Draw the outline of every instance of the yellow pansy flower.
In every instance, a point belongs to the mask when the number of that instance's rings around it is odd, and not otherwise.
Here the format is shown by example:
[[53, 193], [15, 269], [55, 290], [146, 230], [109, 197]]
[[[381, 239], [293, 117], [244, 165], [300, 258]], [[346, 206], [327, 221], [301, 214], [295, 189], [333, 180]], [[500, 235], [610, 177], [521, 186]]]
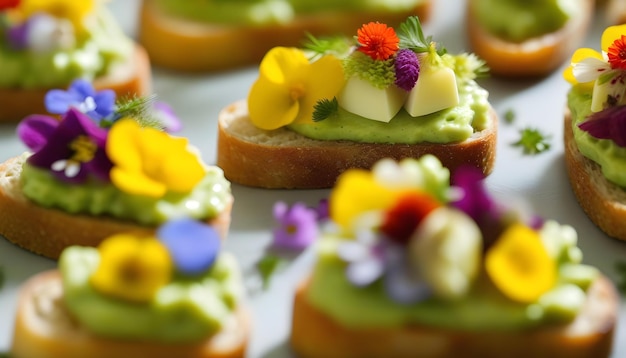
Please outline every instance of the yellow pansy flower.
[[25, 19], [36, 13], [41, 12], [47, 13], [58, 18], [63, 18], [69, 20], [77, 30], [83, 29], [85, 17], [92, 12], [95, 6], [95, 0], [21, 0], [18, 11]]
[[391, 207], [407, 190], [389, 188], [379, 183], [371, 172], [359, 169], [352, 169], [345, 172], [339, 177], [336, 185], [329, 199], [329, 213], [333, 221], [342, 227], [348, 229], [352, 226], [353, 220], [362, 214], [376, 210], [382, 210]]
[[106, 145], [106, 152], [114, 165], [110, 173], [112, 183], [121, 190], [134, 195], [140, 195], [158, 198], [170, 191], [178, 193], [189, 193], [205, 175], [205, 168], [196, 154], [190, 151], [187, 139], [173, 136], [153, 128], [143, 128], [134, 120], [126, 118], [115, 123], [110, 130]]
[[514, 224], [505, 231], [487, 253], [485, 262], [487, 274], [498, 289], [505, 295], [513, 300], [524, 303], [530, 303], [535, 301], [546, 292], [554, 287], [557, 277], [557, 269], [556, 264], [549, 254], [537, 232], [522, 224]]
[[258, 80], [252, 85], [248, 98], [248, 107], [250, 119], [255, 126], [268, 130], [276, 129], [294, 122], [311, 122], [315, 104], [322, 99], [331, 99], [337, 95], [345, 83], [341, 61], [333, 55], [327, 55], [311, 63], [309, 61], [302, 50], [296, 48], [276, 47], [268, 52], [260, 64]]
[[100, 262], [96, 270], [90, 279], [92, 286], [101, 293], [122, 299], [137, 302], [146, 302], [152, 299], [156, 292], [170, 280], [172, 274], [173, 266], [167, 248], [160, 242], [154, 238], [140, 238], [127, 234], [120, 234], [108, 238], [99, 246]]

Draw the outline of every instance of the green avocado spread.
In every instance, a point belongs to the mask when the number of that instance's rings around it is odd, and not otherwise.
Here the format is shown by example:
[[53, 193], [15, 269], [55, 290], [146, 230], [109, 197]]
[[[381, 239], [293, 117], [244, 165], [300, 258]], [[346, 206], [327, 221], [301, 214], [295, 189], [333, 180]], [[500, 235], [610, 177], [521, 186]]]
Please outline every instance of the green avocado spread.
[[159, 6], [165, 13], [183, 18], [200, 22], [227, 24], [239, 24], [255, 26], [286, 23], [292, 21], [294, 17], [300, 14], [308, 14], [317, 12], [350, 10], [377, 12], [381, 11], [385, 12], [406, 11], [412, 9], [424, 0], [345, 0], [341, 1], [331, 0], [228, 0], [204, 1], [156, 0]]
[[554, 242], [559, 264], [559, 279], [555, 287], [546, 293], [536, 302], [529, 304], [517, 303], [506, 298], [496, 290], [486, 277], [480, 277], [470, 292], [461, 299], [454, 301], [441, 300], [435, 297], [413, 304], [399, 304], [393, 301], [386, 295], [382, 282], [378, 281], [368, 287], [358, 287], [351, 284], [346, 277], [346, 264], [337, 257], [336, 248], [341, 239], [337, 237], [327, 236], [321, 239], [317, 248], [318, 258], [307, 293], [307, 298], [311, 304], [348, 328], [396, 327], [406, 325], [417, 324], [448, 329], [476, 331], [497, 330], [524, 330], [544, 324], [569, 322], [577, 315], [585, 300], [585, 291], [597, 276], [598, 272], [596, 268], [578, 263], [581, 256], [572, 254], [577, 251], [577, 247], [565, 242]]
[[579, 0], [478, 0], [473, 2], [475, 14], [478, 20], [491, 34], [511, 42], [520, 42], [559, 30], [577, 11]]
[[572, 121], [572, 128], [575, 140], [579, 150], [584, 156], [592, 160], [601, 166], [603, 175], [610, 181], [622, 187], [626, 187], [626, 148], [618, 146], [615, 142], [609, 139], [599, 139], [592, 136], [588, 133], [578, 128], [579, 124], [585, 121], [588, 116], [592, 114], [591, 109], [592, 95], [590, 91], [583, 90], [578, 86], [574, 86], [568, 94], [568, 105], [571, 113]]
[[198, 341], [205, 339], [222, 328], [231, 317], [241, 296], [241, 276], [234, 256], [224, 253], [219, 256], [210, 270], [198, 277], [188, 278], [175, 276], [170, 283], [160, 289], [152, 300], [145, 304], [131, 303], [102, 295], [92, 287], [89, 281], [99, 263], [99, 254], [96, 248], [74, 246], [64, 250], [60, 258], [59, 267], [62, 277], [65, 305], [75, 318], [92, 333], [107, 337], [177, 343]]
[[197, 219], [214, 218], [230, 204], [230, 184], [224, 177], [221, 169], [214, 167], [208, 167], [204, 178], [190, 193], [182, 194], [169, 192], [163, 198], [154, 198], [130, 195], [119, 190], [113, 184], [91, 181], [80, 185], [64, 183], [58, 180], [46, 170], [39, 169], [25, 162], [22, 168], [21, 180], [22, 190], [25, 196], [39, 205], [52, 208], [58, 208], [72, 214], [83, 213], [94, 215], [109, 215], [116, 218], [133, 221], [145, 225], [157, 225], [169, 219], [181, 217], [189, 217]]
[[[27, 49], [23, 50], [15, 50], [10, 48], [6, 41], [0, 41], [0, 88], [43, 88], [66, 87], [73, 79], [82, 78], [90, 80], [107, 74], [116, 63], [126, 61], [132, 54], [132, 42], [123, 32], [112, 15], [103, 6], [96, 10], [96, 16], [87, 20], [84, 33], [76, 37], [76, 44], [73, 48], [43, 52], [35, 52]], [[0, 28], [0, 36], [5, 36], [4, 32]]]
[[467, 140], [475, 132], [480, 131], [488, 127], [490, 106], [488, 100], [488, 92], [471, 79], [459, 85], [459, 105], [427, 115], [416, 117], [412, 117], [403, 109], [388, 123], [367, 119], [345, 110], [340, 107], [337, 115], [318, 122], [301, 124], [293, 123], [289, 125], [289, 129], [313, 139], [324, 140], [348, 140], [358, 142], [404, 144], [412, 144], [425, 142], [436, 143], [449, 143]]

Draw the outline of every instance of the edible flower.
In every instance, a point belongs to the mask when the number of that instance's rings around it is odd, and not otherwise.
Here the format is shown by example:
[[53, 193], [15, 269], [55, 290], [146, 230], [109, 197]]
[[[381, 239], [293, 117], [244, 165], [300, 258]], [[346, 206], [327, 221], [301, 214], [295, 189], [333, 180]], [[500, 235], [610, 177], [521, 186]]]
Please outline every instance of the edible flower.
[[572, 55], [571, 64], [564, 72], [564, 78], [573, 85], [580, 84], [589, 86], [593, 85], [597, 86], [602, 85], [606, 87], [600, 94], [603, 98], [596, 99], [592, 105], [592, 110], [596, 112], [601, 110], [608, 106], [617, 104], [624, 100], [624, 96], [626, 91], [626, 25], [608, 27], [603, 33], [601, 39], [601, 44], [602, 54], [592, 49], [584, 48], [579, 49]]
[[334, 56], [328, 55], [310, 63], [302, 50], [294, 48], [276, 47], [268, 52], [260, 64], [258, 80], [252, 85], [248, 98], [248, 107], [250, 119], [257, 127], [268, 130], [276, 129], [294, 122], [311, 122], [316, 102], [321, 99], [331, 99], [339, 93], [345, 81], [341, 61]]
[[83, 29], [85, 17], [92, 12], [95, 6], [95, 0], [21, 0], [17, 9], [22, 17], [25, 19], [37, 13], [46, 13], [58, 18], [69, 20], [73, 25], [75, 29], [79, 31]]
[[121, 190], [130, 194], [159, 198], [169, 192], [182, 193], [189, 193], [205, 175], [205, 170], [196, 153], [189, 150], [188, 139], [175, 137], [153, 128], [142, 128], [135, 120], [128, 118], [122, 118], [110, 130], [105, 151], [114, 165], [110, 172], [111, 182]]
[[90, 82], [82, 79], [78, 79], [73, 81], [67, 90], [56, 89], [48, 91], [45, 97], [45, 104], [46, 108], [50, 113], [57, 114], [64, 114], [71, 108], [75, 108], [88, 115], [97, 122], [113, 114], [115, 110], [115, 103], [116, 95], [114, 91], [109, 89], [98, 91], [95, 90]]
[[357, 50], [369, 56], [374, 60], [386, 60], [393, 56], [399, 49], [399, 39], [394, 29], [384, 24], [376, 22], [370, 22], [357, 30], [357, 38], [358, 46]]
[[273, 210], [274, 218], [278, 222], [278, 226], [274, 231], [274, 247], [283, 248], [293, 250], [301, 250], [306, 248], [317, 238], [318, 234], [317, 222], [318, 216], [316, 210], [308, 208], [304, 203], [298, 202], [289, 207], [285, 202], [280, 201], [275, 203]]
[[384, 251], [384, 241], [380, 240], [373, 231], [366, 230], [356, 232], [356, 240], [346, 240], [340, 243], [337, 248], [337, 253], [340, 258], [348, 263], [346, 270], [346, 276], [349, 281], [356, 286], [361, 287], [367, 286], [371, 284], [382, 276], [385, 270]]
[[587, 132], [592, 136], [599, 139], [607, 139], [611, 140], [621, 147], [626, 147], [626, 106], [618, 106], [610, 107], [602, 111], [594, 113], [585, 121], [578, 125], [580, 129]]
[[156, 236], [167, 248], [177, 272], [186, 275], [196, 275], [204, 273], [213, 265], [220, 251], [221, 242], [218, 234], [214, 228], [199, 221], [188, 218], [183, 218], [169, 221], [158, 228]]
[[399, 197], [396, 203], [384, 213], [384, 218], [380, 230], [392, 240], [404, 245], [408, 243], [415, 230], [419, 225], [424, 217], [441, 205], [434, 197], [424, 192], [417, 191], [413, 192], [408, 192]]
[[497, 241], [486, 253], [485, 264], [486, 271], [491, 280], [502, 293], [513, 300], [524, 303], [534, 302], [545, 293], [554, 287], [557, 277], [556, 265], [542, 242], [539, 233], [523, 224], [515, 224], [508, 227]]
[[407, 49], [400, 49], [397, 54], [394, 65], [396, 77], [395, 84], [406, 91], [411, 91], [417, 82], [419, 77], [420, 67], [419, 61], [417, 55], [413, 50]]
[[100, 261], [98, 267], [89, 280], [94, 288], [101, 293], [122, 299], [140, 303], [150, 301], [158, 290], [170, 280], [173, 271], [171, 259], [166, 246], [152, 237], [138, 237], [128, 234], [118, 234], [103, 241], [98, 248], [100, 255]]
[[0, 0], [0, 11], [17, 7], [20, 3], [20, 0]]
[[94, 121], [76, 109], [71, 108], [59, 121], [47, 116], [35, 115], [27, 117], [18, 125], [17, 132], [20, 137], [35, 153], [29, 157], [28, 162], [37, 167], [50, 169], [54, 175], [64, 182], [80, 183], [90, 178], [90, 174], [104, 181], [109, 181], [109, 172], [112, 166], [106, 154], [105, 149], [107, 134], [106, 130], [98, 127]]

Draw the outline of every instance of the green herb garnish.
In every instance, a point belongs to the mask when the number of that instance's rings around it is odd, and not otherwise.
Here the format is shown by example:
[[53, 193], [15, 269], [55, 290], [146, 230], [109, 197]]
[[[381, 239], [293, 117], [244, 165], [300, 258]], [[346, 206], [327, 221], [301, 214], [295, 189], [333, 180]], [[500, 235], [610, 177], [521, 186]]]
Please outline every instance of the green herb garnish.
[[317, 102], [314, 107], [313, 118], [313, 122], [318, 122], [326, 119], [338, 113], [339, 107], [338, 102], [335, 96], [332, 100], [326, 99], [322, 99]]
[[512, 109], [508, 109], [504, 114], [503, 119], [504, 117], [505, 122], [509, 124], [513, 123], [515, 119], [515, 113]]
[[[432, 36], [425, 37], [422, 28], [421, 24], [417, 16], [410, 16], [407, 20], [400, 24], [396, 33], [399, 39], [399, 44], [400, 48], [407, 48], [419, 53], [429, 52], [432, 41]], [[446, 53], [445, 47], [436, 51], [440, 56]]]
[[550, 149], [550, 145], [547, 141], [548, 136], [543, 134], [538, 129], [528, 128], [520, 130], [521, 138], [517, 142], [513, 143], [513, 146], [518, 146], [523, 148], [524, 154], [528, 154], [533, 155], [541, 153]]
[[259, 272], [261, 276], [262, 281], [262, 285], [264, 290], [268, 288], [271, 278], [276, 272], [279, 268], [285, 262], [282, 258], [273, 254], [267, 254], [256, 265]]
[[137, 97], [131, 97], [123, 98], [117, 101], [116, 100], [115, 120], [104, 120], [101, 122], [101, 126], [106, 128], [111, 126], [118, 119], [129, 117], [134, 119], [143, 127], [155, 128], [161, 130], [163, 129], [163, 124], [153, 116], [153, 106], [156, 99], [156, 95], [149, 95], [151, 96]]
[[312, 54], [309, 59], [310, 61], [317, 59], [322, 56], [328, 54], [333, 54], [339, 57], [343, 57], [349, 53], [351, 45], [348, 38], [342, 37], [337, 37], [317, 38], [307, 32], [307, 41], [302, 45], [303, 49]]

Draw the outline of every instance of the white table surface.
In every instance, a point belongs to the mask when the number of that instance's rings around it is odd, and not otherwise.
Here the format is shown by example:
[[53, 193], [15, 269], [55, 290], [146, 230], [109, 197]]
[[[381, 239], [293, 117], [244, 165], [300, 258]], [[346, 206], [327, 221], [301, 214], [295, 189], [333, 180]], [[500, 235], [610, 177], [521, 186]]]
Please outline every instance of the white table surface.
[[[563, 80], [559, 69], [549, 77], [533, 80], [509, 81], [490, 78], [479, 82], [490, 91], [490, 101], [500, 116], [510, 109], [516, 113], [514, 124], [500, 123], [495, 170], [487, 180], [488, 187], [496, 196], [515, 195], [526, 198], [540, 215], [575, 227], [579, 235], [579, 245], [585, 253], [585, 262], [597, 266], [612, 279], [618, 279], [614, 266], [617, 261], [626, 260], [626, 244], [608, 237], [594, 226], [579, 207], [570, 189], [564, 166], [562, 135], [562, 116], [568, 84]], [[274, 225], [271, 209], [275, 201], [282, 200], [291, 203], [302, 200], [312, 206], [328, 194], [328, 190], [297, 191], [256, 189], [233, 185], [235, 199], [230, 234], [224, 248], [238, 257], [246, 275], [246, 283], [249, 289], [248, 301], [254, 316], [253, 333], [249, 347], [249, 357], [293, 357], [286, 342], [289, 333], [292, 299], [295, 285], [308, 271], [312, 262], [311, 251], [292, 256], [273, 278], [267, 290], [261, 290], [255, 264], [262, 257], [271, 240], [271, 231]], [[245, 97], [258, 69], [254, 67], [220, 73], [201, 75], [186, 75], [153, 68], [153, 88], [158, 97], [172, 105], [185, 124], [182, 134], [201, 150], [206, 163], [215, 163], [216, 149], [216, 121], [219, 110], [231, 102]], [[5, 277], [4, 287], [0, 288], [0, 352], [9, 350], [18, 287], [29, 277], [41, 271], [56, 267], [55, 262], [32, 254], [14, 246], [0, 236], [0, 266], [4, 267]], [[460, 0], [434, 0], [436, 4], [431, 21], [425, 25], [425, 33], [446, 46], [451, 54], [469, 50], [464, 33], [463, 16], [465, 2]], [[551, 150], [535, 156], [525, 156], [519, 148], [510, 145], [519, 138], [519, 129], [532, 126], [550, 135]], [[134, 37], [139, 0], [112, 0], [109, 5], [127, 33]], [[0, 161], [24, 152], [25, 148], [15, 136], [15, 125], [0, 125]], [[613, 357], [626, 357], [626, 306], [622, 303]], [[586, 46], [598, 49], [602, 31], [606, 25], [604, 18], [597, 14], [593, 28], [586, 41]]]

